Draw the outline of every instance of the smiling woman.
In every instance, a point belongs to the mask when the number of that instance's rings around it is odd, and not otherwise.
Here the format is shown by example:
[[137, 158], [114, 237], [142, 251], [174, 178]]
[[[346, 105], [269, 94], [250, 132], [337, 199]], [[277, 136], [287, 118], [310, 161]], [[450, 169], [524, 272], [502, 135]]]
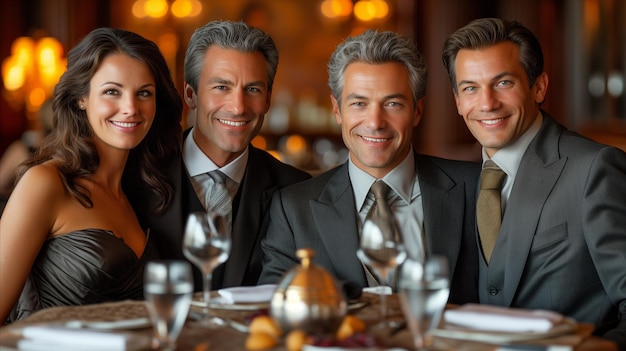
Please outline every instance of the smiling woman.
[[119, 29], [101, 28], [93, 31], [69, 52], [67, 69], [56, 87], [53, 101], [54, 127], [35, 156], [27, 162], [0, 220], [0, 276], [4, 277], [0, 291], [0, 320], [14, 321], [46, 307], [65, 305], [79, 305], [116, 300], [143, 298], [143, 269], [146, 261], [156, 257], [156, 250], [148, 233], [144, 232], [124, 192], [129, 187], [154, 192], [160, 200], [153, 209], [156, 213], [170, 202], [172, 188], [162, 170], [162, 160], [180, 152], [180, 122], [182, 102], [174, 86], [166, 62], [154, 43], [134, 33]]
[[147, 66], [141, 61], [130, 57], [124, 54], [115, 54], [105, 58], [90, 83], [89, 95], [79, 100], [79, 108], [86, 111], [87, 117], [96, 137], [94, 141], [97, 147], [111, 146], [124, 150], [131, 149], [138, 145], [148, 132], [154, 119], [156, 107], [155, 86], [154, 80]]

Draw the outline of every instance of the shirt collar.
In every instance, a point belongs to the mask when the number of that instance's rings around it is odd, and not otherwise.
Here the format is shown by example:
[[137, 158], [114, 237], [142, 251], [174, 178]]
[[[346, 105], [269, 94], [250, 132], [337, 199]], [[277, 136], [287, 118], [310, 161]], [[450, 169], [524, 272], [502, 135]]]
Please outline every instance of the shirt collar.
[[[540, 111], [534, 121], [526, 132], [525, 132], [514, 142], [510, 145], [497, 151], [492, 158], [492, 159], [509, 177], [514, 178], [516, 174], [523, 156], [527, 148], [541, 128], [543, 117]], [[483, 163], [489, 159], [483, 147], [482, 152]]]
[[[388, 173], [382, 178], [389, 187], [394, 190], [403, 201], [410, 205], [411, 200], [420, 194], [419, 184], [416, 180], [415, 173], [415, 162], [413, 148], [402, 162]], [[359, 168], [354, 164], [351, 157], [349, 157], [348, 171], [354, 193], [357, 210], [361, 209], [367, 197], [370, 187], [377, 179]]]
[[206, 155], [201, 150], [193, 138], [193, 128], [185, 139], [183, 147], [183, 159], [188, 172], [191, 177], [206, 173], [218, 169], [226, 175], [232, 180], [239, 184], [240, 184], [243, 178], [249, 154], [248, 148], [245, 149], [243, 153], [234, 160], [226, 165], [220, 168]]

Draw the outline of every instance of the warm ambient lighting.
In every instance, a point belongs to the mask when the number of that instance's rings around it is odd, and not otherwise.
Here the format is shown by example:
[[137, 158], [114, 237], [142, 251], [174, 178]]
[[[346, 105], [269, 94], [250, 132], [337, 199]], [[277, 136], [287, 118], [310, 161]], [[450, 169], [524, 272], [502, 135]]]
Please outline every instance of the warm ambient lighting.
[[167, 0], [136, 0], [133, 5], [132, 10], [133, 15], [138, 18], [150, 17], [153, 18], [163, 18], [168, 12], [169, 9], [174, 17], [180, 18], [194, 17], [200, 14], [202, 10], [202, 3], [198, 0], [176, 0], [169, 6]]
[[352, 0], [323, 0], [320, 7], [322, 14], [328, 18], [346, 18], [352, 14], [358, 19], [365, 22], [379, 19], [383, 19], [387, 17], [389, 13], [389, 6], [385, 0], [359, 0], [354, 3], [354, 6]]
[[353, 6], [351, 0], [324, 0], [321, 5], [321, 11], [324, 16], [329, 18], [346, 17], [350, 15], [352, 11]]
[[55, 86], [66, 67], [66, 60], [63, 56], [63, 47], [57, 39], [50, 37], [44, 37], [38, 40], [24, 36], [14, 40], [11, 47], [11, 55], [2, 61], [2, 77], [5, 89], [4, 96], [14, 109], [21, 110], [25, 104], [29, 119], [33, 118], [43, 103], [52, 96]]
[[354, 6], [354, 12], [355, 16], [360, 20], [365, 21], [370, 21], [376, 19], [381, 19], [385, 18], [388, 14], [389, 10], [388, 6], [386, 2], [382, 0], [362, 0], [357, 2]]

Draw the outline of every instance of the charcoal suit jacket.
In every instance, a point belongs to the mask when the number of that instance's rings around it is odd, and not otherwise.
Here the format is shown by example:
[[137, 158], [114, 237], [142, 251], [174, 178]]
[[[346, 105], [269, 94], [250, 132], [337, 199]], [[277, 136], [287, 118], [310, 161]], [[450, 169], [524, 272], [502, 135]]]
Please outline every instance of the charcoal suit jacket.
[[[279, 161], [268, 153], [250, 145], [248, 160], [244, 176], [233, 201], [232, 247], [228, 260], [214, 270], [212, 280], [212, 290], [233, 286], [247, 286], [256, 284], [261, 270], [262, 251], [259, 244], [265, 235], [269, 219], [268, 214], [270, 202], [273, 194], [279, 188], [310, 178], [310, 174]], [[162, 215], [146, 213], [147, 206], [141, 204], [150, 198], [135, 198], [131, 201], [137, 209], [141, 224], [146, 228], [150, 228], [150, 234], [157, 246], [161, 259], [185, 259], [182, 250], [184, 228], [188, 214], [195, 211], [204, 211], [203, 206], [195, 193], [181, 156], [180, 155], [168, 163], [168, 174], [175, 188], [173, 201]], [[195, 291], [202, 290], [202, 277], [199, 270], [194, 267]]]
[[579, 321], [596, 324], [599, 334], [609, 331], [606, 336], [620, 342], [622, 349], [626, 348], [626, 154], [619, 149], [594, 142], [567, 130], [543, 111], [543, 122], [541, 128], [524, 153], [509, 197], [499, 234], [488, 267], [481, 258], [479, 290], [481, 303], [524, 308], [554, 310]]
[[[270, 212], [270, 223], [266, 237], [262, 244], [264, 254], [263, 269], [259, 283], [276, 283], [283, 273], [299, 263], [294, 253], [300, 248], [311, 248], [316, 252], [312, 262], [325, 268], [340, 282], [351, 281], [363, 287], [368, 285], [363, 267], [356, 255], [359, 244], [359, 231], [355, 201], [346, 163], [309, 180], [284, 188], [274, 195]], [[416, 165], [424, 211], [424, 226], [427, 249], [429, 253], [445, 255], [449, 260], [452, 279], [450, 301], [454, 303], [477, 302], [478, 255], [474, 233], [476, 189], [480, 168], [478, 163], [448, 160], [416, 154]]]

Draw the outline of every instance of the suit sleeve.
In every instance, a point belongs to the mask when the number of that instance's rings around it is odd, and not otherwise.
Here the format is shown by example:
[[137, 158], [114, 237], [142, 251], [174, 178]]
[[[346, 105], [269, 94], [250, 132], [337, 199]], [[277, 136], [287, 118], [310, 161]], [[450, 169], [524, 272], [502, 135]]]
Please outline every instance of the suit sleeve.
[[282, 191], [277, 191], [273, 196], [270, 208], [270, 220], [266, 236], [261, 245], [263, 253], [263, 268], [259, 279], [258, 284], [271, 284], [278, 283], [283, 274], [294, 266], [298, 264], [295, 254], [296, 248], [293, 231], [289, 223], [285, 213], [282, 195]]
[[604, 337], [617, 342], [620, 346], [620, 350], [626, 350], [626, 155], [621, 150], [610, 147], [604, 147], [597, 155], [591, 165], [586, 184], [583, 201], [583, 230], [591, 256], [604, 288], [612, 302], [618, 307], [620, 315], [620, 322], [616, 328], [607, 332]]

